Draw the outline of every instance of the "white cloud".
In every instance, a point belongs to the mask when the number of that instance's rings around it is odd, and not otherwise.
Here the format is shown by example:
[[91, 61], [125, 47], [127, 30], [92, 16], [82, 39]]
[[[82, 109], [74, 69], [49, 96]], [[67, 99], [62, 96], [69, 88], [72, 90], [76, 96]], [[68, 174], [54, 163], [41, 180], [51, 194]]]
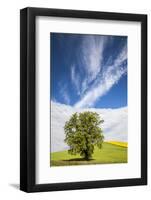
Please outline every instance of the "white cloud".
[[113, 65], [109, 66], [105, 66], [106, 70], [104, 70], [102, 74], [97, 76], [93, 86], [88, 90], [85, 94], [75, 105], [76, 108], [80, 108], [89, 107], [93, 106], [96, 101], [101, 97], [107, 93], [112, 87], [114, 85], [115, 85], [126, 72], [127, 71], [126, 67], [121, 66], [123, 62], [127, 59], [127, 46], [125, 45], [120, 53], [115, 60]]
[[72, 82], [74, 85], [78, 94], [79, 96], [80, 94], [80, 77], [78, 73], [76, 73], [76, 70], [75, 65], [72, 65], [71, 68], [71, 78]]
[[81, 61], [84, 67], [85, 75], [85, 76], [82, 81], [81, 88], [81, 92], [82, 94], [86, 91], [89, 86], [89, 82], [90, 84], [97, 76], [101, 69], [101, 65], [103, 58], [103, 53], [105, 45], [107, 40], [106, 37], [102, 36], [101, 37], [93, 36], [85, 36], [82, 42], [81, 47]]
[[128, 134], [126, 133], [128, 132], [127, 123], [128, 118], [127, 117], [127, 107], [115, 109], [100, 109], [92, 108], [86, 109], [76, 108], [62, 104], [54, 102], [51, 102], [51, 150], [52, 152], [66, 150], [64, 149], [68, 149], [68, 147], [64, 142], [65, 135], [64, 132], [64, 126], [66, 121], [68, 121], [72, 114], [76, 112], [82, 112], [87, 110], [97, 112], [103, 118], [104, 122], [102, 127], [105, 138], [105, 140], [110, 140], [127, 141]]
[[93, 36], [88, 36], [83, 39], [82, 46], [82, 53], [83, 59], [85, 70], [89, 76], [89, 77], [91, 80], [95, 79], [101, 68], [101, 62], [103, 58], [103, 53], [104, 47], [106, 43], [106, 37], [102, 36], [101, 37]]
[[120, 65], [123, 61], [127, 59], [127, 45], [125, 45], [120, 53], [117, 57], [114, 62], [116, 65]]
[[[71, 67], [71, 78], [72, 82], [74, 85], [78, 95], [83, 95], [85, 92], [89, 87], [89, 83], [90, 83], [95, 80], [99, 73], [101, 69], [101, 65], [103, 58], [103, 53], [105, 45], [107, 41], [107, 38], [104, 36], [99, 37], [91, 35], [87, 36], [84, 36], [81, 45], [79, 49], [79, 61], [80, 59], [79, 65], [83, 66], [83, 68], [81, 69], [80, 67], [77, 71], [76, 68], [75, 62]], [[80, 80], [81, 72], [81, 70], [83, 70], [84, 76], [83, 74], [83, 79]]]
[[63, 86], [60, 85], [61, 90], [60, 88], [60, 94], [64, 100], [66, 104], [70, 104], [70, 98], [67, 92], [67, 85], [61, 85]]
[[63, 97], [66, 103], [66, 104], [70, 104], [70, 99], [67, 93], [68, 92], [64, 92]]

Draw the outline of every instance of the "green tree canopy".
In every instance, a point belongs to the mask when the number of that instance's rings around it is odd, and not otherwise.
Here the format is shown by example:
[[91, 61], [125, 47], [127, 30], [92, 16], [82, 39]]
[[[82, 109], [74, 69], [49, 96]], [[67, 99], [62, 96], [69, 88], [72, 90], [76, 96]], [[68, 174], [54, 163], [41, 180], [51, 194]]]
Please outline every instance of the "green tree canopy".
[[92, 159], [91, 158], [94, 151], [94, 148], [95, 144], [99, 148], [101, 149], [104, 137], [102, 131], [101, 127], [101, 123], [103, 123], [103, 120], [101, 120], [99, 114], [98, 114], [95, 112], [85, 111], [87, 112], [77, 113], [73, 114], [69, 120], [65, 123], [65, 127], [64, 127], [66, 138], [65, 136], [65, 141], [68, 145], [71, 148], [67, 151], [71, 154], [74, 155], [79, 154], [86, 160]]

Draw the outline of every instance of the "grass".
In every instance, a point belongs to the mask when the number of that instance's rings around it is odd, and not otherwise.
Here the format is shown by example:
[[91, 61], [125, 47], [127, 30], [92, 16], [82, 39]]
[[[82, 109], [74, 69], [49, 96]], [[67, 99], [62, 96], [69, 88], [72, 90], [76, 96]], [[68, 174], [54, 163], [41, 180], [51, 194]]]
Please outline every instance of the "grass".
[[114, 143], [104, 142], [101, 150], [96, 147], [95, 148], [93, 155], [91, 160], [87, 161], [80, 157], [80, 155], [70, 155], [68, 152], [68, 151], [55, 152], [50, 154], [50, 166], [60, 166], [75, 165], [79, 165], [98, 164], [104, 164], [123, 163], [127, 163], [127, 148], [128, 147], [119, 145], [120, 144], [116, 142], [117, 144]]

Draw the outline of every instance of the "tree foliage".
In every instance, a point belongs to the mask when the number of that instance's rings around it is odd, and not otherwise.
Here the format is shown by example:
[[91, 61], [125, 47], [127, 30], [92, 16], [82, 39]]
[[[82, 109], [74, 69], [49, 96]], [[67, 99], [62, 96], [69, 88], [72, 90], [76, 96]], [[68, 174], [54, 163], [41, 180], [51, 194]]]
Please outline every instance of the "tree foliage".
[[98, 114], [95, 112], [85, 111], [87, 112], [77, 113], [73, 114], [69, 120], [65, 123], [65, 127], [64, 127], [66, 138], [65, 136], [65, 141], [68, 145], [71, 148], [67, 151], [72, 155], [79, 154], [86, 160], [92, 159], [91, 158], [94, 151], [94, 146], [96, 145], [97, 147], [101, 149], [104, 137], [100, 126], [103, 122], [103, 120], [101, 120], [99, 114]]

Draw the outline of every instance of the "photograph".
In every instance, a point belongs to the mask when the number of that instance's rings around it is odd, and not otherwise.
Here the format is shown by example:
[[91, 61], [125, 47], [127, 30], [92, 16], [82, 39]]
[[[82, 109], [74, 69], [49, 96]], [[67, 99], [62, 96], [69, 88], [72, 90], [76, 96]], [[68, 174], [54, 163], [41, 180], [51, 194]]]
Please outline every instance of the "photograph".
[[125, 13], [81, 10], [28, 7], [20, 10], [20, 190], [27, 192], [38, 192], [103, 188], [147, 185], [147, 14]]
[[127, 88], [128, 80], [128, 35], [105, 35], [74, 33], [62, 33], [50, 32], [50, 125], [50, 167], [82, 165], [109, 164], [123, 164], [128, 163], [128, 86]]

